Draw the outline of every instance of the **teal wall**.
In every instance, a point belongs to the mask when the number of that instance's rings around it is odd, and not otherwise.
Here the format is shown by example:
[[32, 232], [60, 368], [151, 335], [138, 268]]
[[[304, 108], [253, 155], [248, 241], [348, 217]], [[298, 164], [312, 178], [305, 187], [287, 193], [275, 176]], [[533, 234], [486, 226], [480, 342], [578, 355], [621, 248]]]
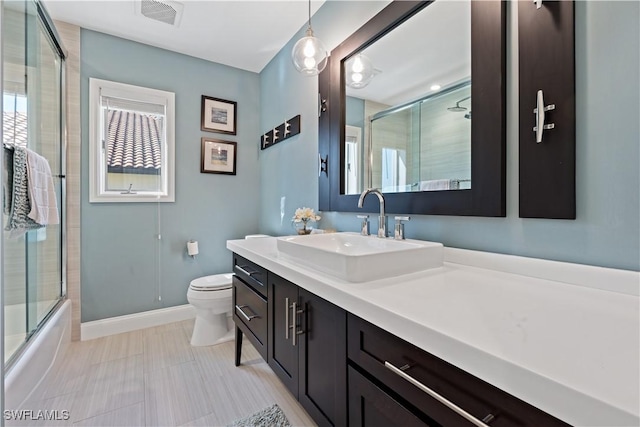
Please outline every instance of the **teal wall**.
[[[83, 29], [81, 35], [82, 176], [81, 210], [82, 254], [82, 322], [187, 303], [186, 294], [189, 281], [196, 277], [231, 271], [231, 255], [225, 246], [227, 240], [258, 232], [259, 208], [258, 144], [260, 107], [260, 83], [258, 74], [221, 65], [95, 32]], [[176, 103], [176, 203], [89, 203], [88, 136], [88, 81], [92, 77], [175, 92]], [[200, 174], [201, 136], [237, 141], [237, 176]], [[201, 98], [203, 94], [237, 102], [238, 130], [235, 136], [200, 131]], [[194, 260], [186, 255], [186, 242], [189, 238], [199, 240], [200, 254]], [[163, 239], [156, 239], [159, 229]]]
[[[576, 67], [577, 138], [576, 143], [577, 219], [573, 221], [561, 220], [519, 219], [518, 214], [518, 46], [516, 2], [508, 2], [507, 179], [507, 218], [476, 218], [414, 215], [406, 226], [406, 233], [409, 237], [443, 242], [447, 246], [635, 270], [640, 270], [640, 151], [639, 147], [640, 87], [640, 53], [638, 49], [640, 3], [621, 1], [576, 1]], [[260, 74], [261, 98], [261, 123], [264, 130], [298, 113], [302, 113], [303, 125], [301, 134], [294, 139], [266, 150], [260, 155], [261, 232], [277, 235], [291, 233], [289, 219], [296, 207], [304, 205], [317, 208], [317, 80], [299, 75], [291, 65], [290, 53], [293, 42], [302, 35], [302, 30], [271, 62]], [[372, 2], [326, 2], [313, 18], [314, 31], [319, 38], [337, 43], [357, 27], [338, 37], [336, 32], [345, 28], [343, 24], [353, 17], [360, 16], [379, 6]], [[322, 213], [321, 227], [357, 231], [356, 206], [353, 213]], [[285, 213], [281, 220], [279, 199], [286, 196]]]

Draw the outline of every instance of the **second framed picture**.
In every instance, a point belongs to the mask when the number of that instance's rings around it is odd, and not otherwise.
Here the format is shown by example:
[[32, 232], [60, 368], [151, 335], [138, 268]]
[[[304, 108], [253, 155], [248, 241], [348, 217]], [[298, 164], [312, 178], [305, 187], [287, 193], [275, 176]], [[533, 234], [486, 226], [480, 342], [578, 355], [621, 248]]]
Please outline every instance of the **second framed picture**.
[[202, 95], [201, 118], [201, 131], [215, 132], [236, 135], [236, 127], [237, 119], [236, 115], [237, 103], [235, 102]]
[[236, 175], [236, 160], [237, 156], [236, 152], [237, 144], [236, 142], [213, 139], [202, 137], [201, 160], [201, 173], [210, 173], [221, 174]]

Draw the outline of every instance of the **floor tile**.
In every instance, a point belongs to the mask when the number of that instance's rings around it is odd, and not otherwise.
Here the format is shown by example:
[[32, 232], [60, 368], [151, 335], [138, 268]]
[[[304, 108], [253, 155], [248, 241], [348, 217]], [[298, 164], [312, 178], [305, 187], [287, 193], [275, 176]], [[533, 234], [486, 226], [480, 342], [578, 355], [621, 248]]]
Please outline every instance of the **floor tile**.
[[151, 426], [171, 426], [180, 425], [201, 417], [214, 411], [216, 404], [208, 395], [197, 363], [193, 361], [157, 370], [145, 374], [146, 425]]
[[143, 352], [143, 330], [129, 332], [105, 337], [94, 340], [95, 341], [91, 359], [92, 364], [105, 362], [144, 353]]
[[86, 386], [76, 394], [76, 401], [73, 408], [72, 419], [75, 422], [120, 408], [144, 401], [144, 387], [143, 362], [141, 354], [98, 364], [91, 366], [92, 371], [87, 378]]
[[173, 331], [169, 332], [153, 333], [145, 334], [144, 339], [144, 365], [145, 372], [151, 372], [155, 370], [195, 360], [194, 358], [191, 347], [182, 327], [178, 325]]
[[73, 426], [102, 427], [111, 427], [115, 426], [122, 427], [139, 427], [145, 425], [145, 416], [144, 403], [142, 402], [136, 404], [117, 409], [94, 417], [89, 418], [73, 423]]

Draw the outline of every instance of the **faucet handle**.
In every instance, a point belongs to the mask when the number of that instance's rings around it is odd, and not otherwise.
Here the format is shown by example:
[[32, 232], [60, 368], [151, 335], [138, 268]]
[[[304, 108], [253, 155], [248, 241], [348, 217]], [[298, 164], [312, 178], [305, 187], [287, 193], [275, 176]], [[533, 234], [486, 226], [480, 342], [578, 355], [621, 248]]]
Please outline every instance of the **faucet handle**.
[[409, 221], [411, 217], [407, 216], [395, 216], [395, 218], [394, 218], [396, 222], [395, 224], [394, 239], [399, 240], [404, 240], [405, 238], [404, 229], [404, 225], [401, 221]]
[[370, 235], [370, 231], [369, 222], [368, 217], [369, 219], [369, 215], [357, 215], [357, 218], [362, 219], [361, 228], [361, 235], [368, 236]]

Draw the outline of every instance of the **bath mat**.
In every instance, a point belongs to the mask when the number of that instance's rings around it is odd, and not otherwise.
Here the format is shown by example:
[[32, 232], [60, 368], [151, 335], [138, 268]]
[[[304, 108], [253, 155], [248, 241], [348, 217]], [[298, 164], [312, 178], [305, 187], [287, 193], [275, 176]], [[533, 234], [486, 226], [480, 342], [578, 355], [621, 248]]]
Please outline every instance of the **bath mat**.
[[227, 427], [290, 427], [291, 425], [283, 412], [276, 403], [273, 405], [258, 412], [248, 417], [236, 421]]

